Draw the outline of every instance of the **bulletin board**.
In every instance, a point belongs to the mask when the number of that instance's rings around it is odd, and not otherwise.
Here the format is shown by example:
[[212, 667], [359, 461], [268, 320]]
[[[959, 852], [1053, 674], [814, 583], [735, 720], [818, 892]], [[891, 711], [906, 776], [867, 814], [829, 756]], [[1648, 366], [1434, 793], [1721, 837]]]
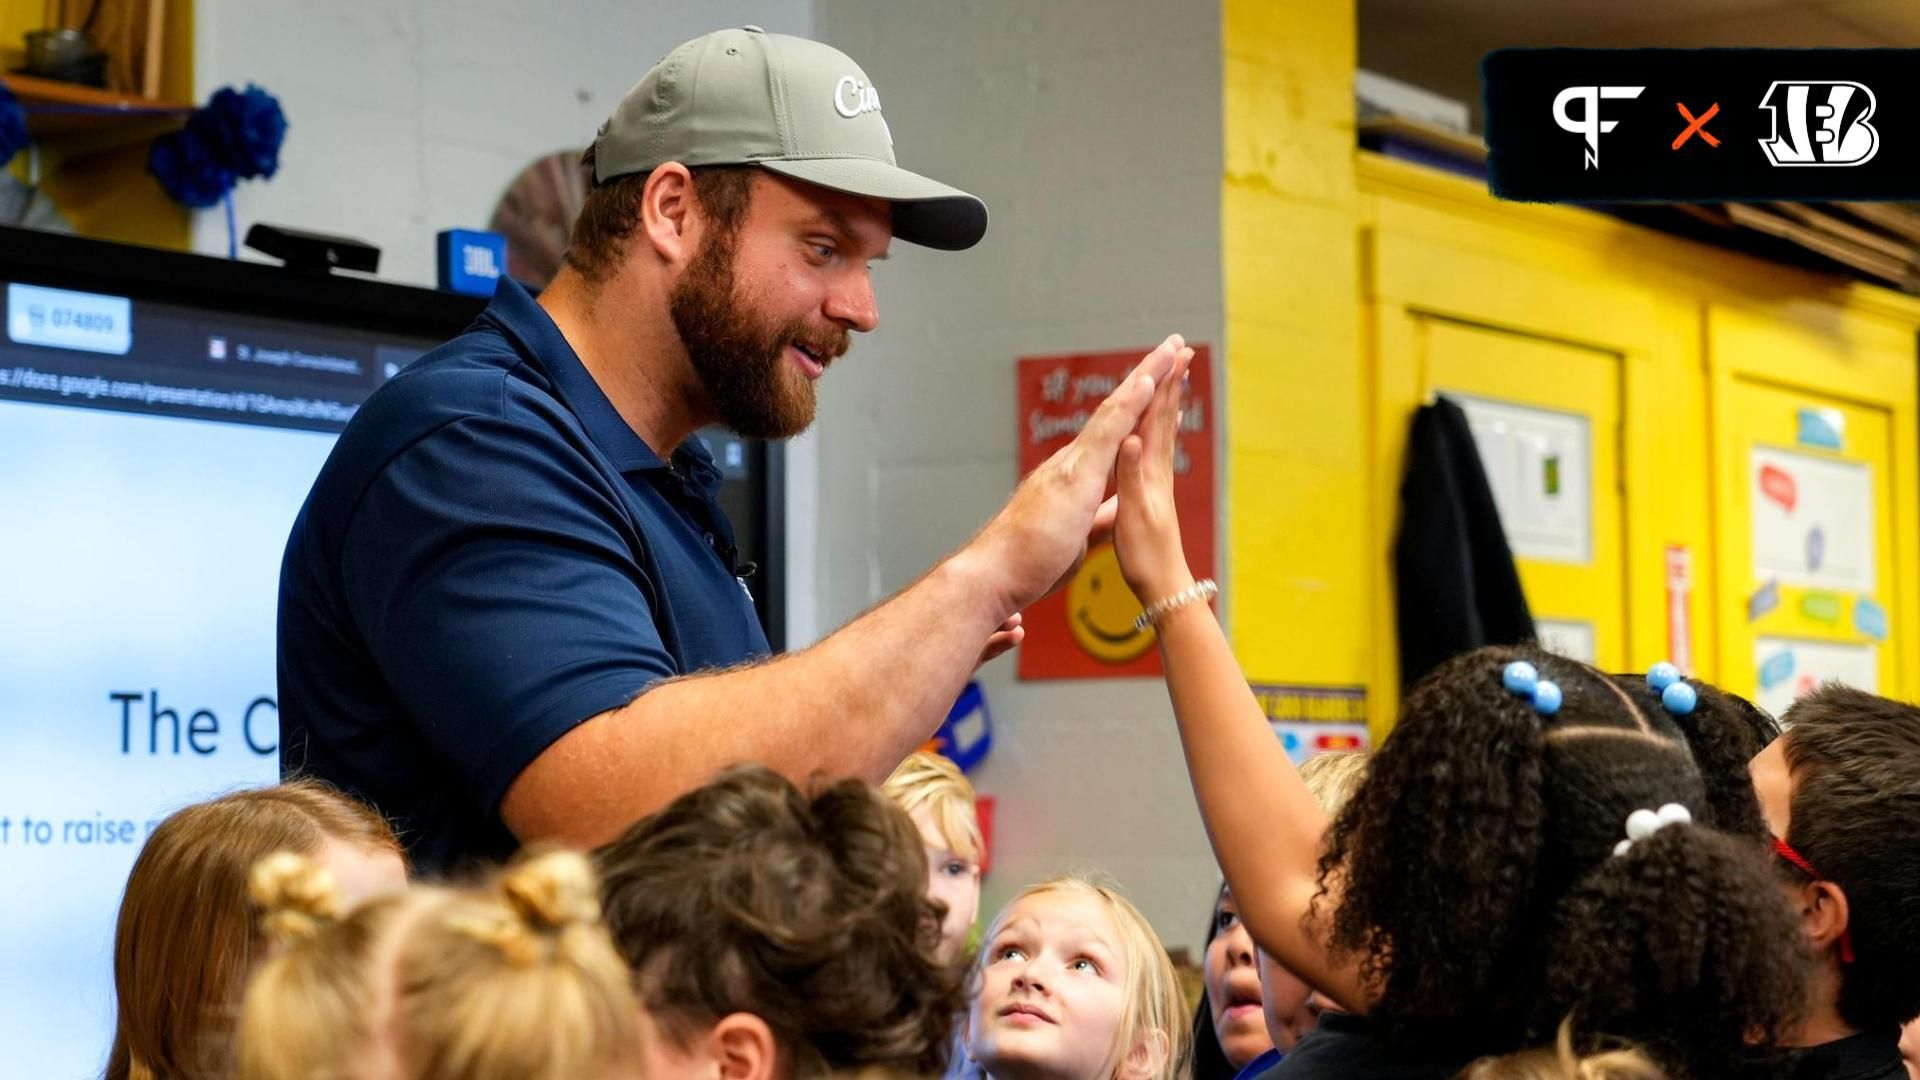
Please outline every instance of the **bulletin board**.
[[1787, 321], [1766, 322], [1745, 311], [1715, 311], [1710, 318], [1709, 346], [1718, 371], [1714, 380], [1722, 589], [1721, 681], [1778, 715], [1799, 697], [1830, 681], [1893, 696], [1911, 696], [1916, 687], [1899, 644], [1912, 636], [1913, 546], [1912, 503], [1916, 461], [1913, 446], [1914, 345], [1889, 336], [1882, 347], [1868, 331], [1844, 326], [1813, 332]]

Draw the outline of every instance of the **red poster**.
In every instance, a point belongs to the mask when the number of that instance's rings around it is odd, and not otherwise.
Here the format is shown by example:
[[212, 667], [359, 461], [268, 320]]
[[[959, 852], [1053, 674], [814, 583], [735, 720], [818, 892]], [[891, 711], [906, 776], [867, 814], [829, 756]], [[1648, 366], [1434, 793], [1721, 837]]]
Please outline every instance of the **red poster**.
[[[1026, 609], [1026, 636], [1019, 650], [1017, 669], [1021, 679], [1157, 676], [1162, 669], [1152, 630], [1136, 632], [1132, 627], [1144, 604], [1126, 587], [1110, 544], [1095, 549], [1066, 587]], [[1099, 404], [1150, 347], [1118, 352], [1025, 358], [1018, 362], [1019, 466], [1023, 477], [1076, 435]], [[1214, 419], [1209, 346], [1197, 345], [1188, 378], [1190, 391], [1175, 449], [1175, 493], [1187, 559], [1197, 579], [1213, 576], [1215, 549]]]

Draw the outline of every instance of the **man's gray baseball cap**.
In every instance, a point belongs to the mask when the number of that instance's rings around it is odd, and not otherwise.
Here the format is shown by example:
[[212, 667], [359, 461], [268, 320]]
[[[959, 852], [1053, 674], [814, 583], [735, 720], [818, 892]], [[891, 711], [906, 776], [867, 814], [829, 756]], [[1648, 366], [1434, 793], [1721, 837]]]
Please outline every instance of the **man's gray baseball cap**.
[[841, 52], [822, 43], [747, 27], [710, 33], [675, 48], [626, 95], [600, 129], [595, 144], [595, 183], [677, 162], [689, 166], [750, 164], [825, 188], [891, 202], [895, 236], [933, 249], [960, 250], [976, 245], [986, 231], [987, 209], [977, 197], [898, 167], [877, 92], [859, 66]]

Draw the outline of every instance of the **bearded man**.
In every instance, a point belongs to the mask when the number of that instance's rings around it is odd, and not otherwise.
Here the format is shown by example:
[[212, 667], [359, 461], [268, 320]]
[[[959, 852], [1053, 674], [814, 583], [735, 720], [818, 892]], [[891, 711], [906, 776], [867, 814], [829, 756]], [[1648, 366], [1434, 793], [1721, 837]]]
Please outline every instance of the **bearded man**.
[[880, 780], [934, 732], [975, 666], [1020, 641], [1019, 612], [1069, 574], [1113, 516], [1102, 498], [1117, 450], [1184, 347], [1170, 337], [1097, 410], [1078, 439], [1029, 476], [982, 531], [914, 584], [808, 649], [774, 659], [736, 569], [730, 528], [715, 499], [720, 475], [693, 432], [713, 422], [762, 440], [795, 436], [813, 420], [817, 382], [878, 318], [869, 272], [894, 239], [954, 251], [979, 242], [988, 218], [980, 199], [897, 167], [878, 92], [851, 59], [826, 45], [749, 28], [712, 33], [676, 48], [621, 101], [587, 153], [594, 178], [562, 270], [537, 301], [509, 280], [474, 325], [379, 388], [345, 429], [296, 521], [283, 562], [277, 632], [282, 773], [319, 777], [366, 799], [390, 817], [420, 871], [439, 872], [539, 841], [596, 846], [733, 763], [761, 762], [803, 783], [819, 775]]

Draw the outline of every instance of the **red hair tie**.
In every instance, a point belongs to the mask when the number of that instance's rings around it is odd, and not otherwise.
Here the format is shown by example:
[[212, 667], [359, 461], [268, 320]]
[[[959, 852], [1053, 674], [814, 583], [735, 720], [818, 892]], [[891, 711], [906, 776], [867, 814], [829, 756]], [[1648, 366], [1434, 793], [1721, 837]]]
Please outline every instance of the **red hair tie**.
[[[1785, 841], [1776, 837], [1772, 841], [1775, 853], [1815, 881], [1827, 880], [1813, 866], [1807, 859]], [[1841, 963], [1852, 964], [1855, 960], [1849, 929], [1844, 930], [1839, 941]]]

